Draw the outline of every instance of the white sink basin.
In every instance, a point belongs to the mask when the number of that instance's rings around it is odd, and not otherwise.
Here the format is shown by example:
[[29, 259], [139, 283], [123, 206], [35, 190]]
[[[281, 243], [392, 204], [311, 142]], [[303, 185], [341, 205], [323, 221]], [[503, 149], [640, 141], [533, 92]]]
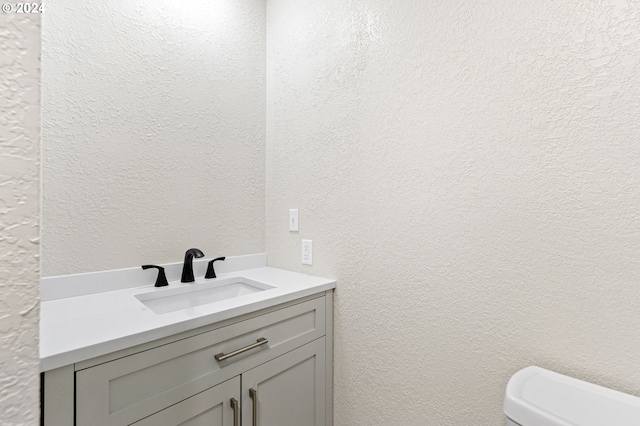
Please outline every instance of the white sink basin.
[[177, 311], [217, 302], [228, 299], [239, 297], [274, 288], [274, 287], [242, 277], [232, 277], [234, 278], [216, 279], [215, 281], [182, 285], [178, 288], [174, 288], [160, 289], [135, 295], [137, 299], [157, 314], [163, 314]]

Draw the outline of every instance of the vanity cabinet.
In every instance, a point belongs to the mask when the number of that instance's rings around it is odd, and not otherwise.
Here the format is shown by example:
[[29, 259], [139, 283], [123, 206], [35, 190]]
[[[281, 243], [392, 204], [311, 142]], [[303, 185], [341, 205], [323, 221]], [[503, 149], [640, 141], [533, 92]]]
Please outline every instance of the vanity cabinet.
[[324, 397], [324, 337], [290, 352], [225, 382], [193, 396], [181, 402], [134, 423], [133, 426], [156, 426], [160, 425], [183, 426], [241, 426], [267, 425], [292, 426], [325, 426]]
[[[212, 425], [239, 426], [330, 426], [332, 422], [332, 315], [332, 290], [222, 322], [74, 364], [72, 369], [67, 367], [65, 381], [58, 378], [65, 375], [55, 371], [44, 377], [44, 426], [76, 425], [81, 426], [132, 425], [143, 426]], [[55, 406], [48, 404], [51, 392], [71, 392], [74, 400]], [[60, 399], [58, 395], [50, 397], [52, 401]], [[69, 380], [68, 374], [73, 374], [73, 380]], [[71, 404], [74, 412], [68, 413]]]

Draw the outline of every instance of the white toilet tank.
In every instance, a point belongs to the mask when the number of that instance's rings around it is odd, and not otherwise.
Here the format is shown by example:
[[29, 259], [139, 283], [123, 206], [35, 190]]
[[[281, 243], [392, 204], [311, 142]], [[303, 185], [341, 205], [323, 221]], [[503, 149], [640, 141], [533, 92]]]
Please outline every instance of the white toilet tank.
[[531, 366], [519, 371], [508, 381], [503, 408], [508, 419], [506, 426], [640, 426], [640, 398], [579, 380], [537, 367]]

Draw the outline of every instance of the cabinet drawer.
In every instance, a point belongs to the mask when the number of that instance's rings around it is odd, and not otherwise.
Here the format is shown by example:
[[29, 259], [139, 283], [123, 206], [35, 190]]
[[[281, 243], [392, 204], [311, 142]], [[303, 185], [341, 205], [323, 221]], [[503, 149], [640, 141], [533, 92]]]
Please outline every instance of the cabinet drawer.
[[[231, 378], [313, 340], [325, 335], [325, 297], [321, 297], [202, 334], [190, 337], [76, 372], [76, 422], [77, 426], [128, 425]], [[257, 342], [261, 338], [268, 339], [267, 343], [222, 361], [216, 361], [215, 355], [222, 353], [228, 354]]]

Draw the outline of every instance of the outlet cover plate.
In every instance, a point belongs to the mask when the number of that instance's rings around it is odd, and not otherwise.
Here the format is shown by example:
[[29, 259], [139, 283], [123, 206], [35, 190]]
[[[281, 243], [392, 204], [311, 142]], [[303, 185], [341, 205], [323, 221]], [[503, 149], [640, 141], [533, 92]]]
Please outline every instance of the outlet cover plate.
[[312, 259], [313, 253], [312, 244], [312, 240], [302, 240], [302, 264], [308, 265], [312, 265]]

